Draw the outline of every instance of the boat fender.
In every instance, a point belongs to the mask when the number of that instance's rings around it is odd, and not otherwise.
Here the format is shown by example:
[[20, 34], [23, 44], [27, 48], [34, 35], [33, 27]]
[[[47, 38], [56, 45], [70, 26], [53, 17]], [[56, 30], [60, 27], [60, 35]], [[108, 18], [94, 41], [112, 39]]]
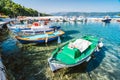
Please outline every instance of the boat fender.
[[57, 42], [60, 43], [61, 43], [61, 40], [59, 35], [58, 38]]
[[45, 43], [49, 42], [48, 41], [48, 34], [46, 34]]

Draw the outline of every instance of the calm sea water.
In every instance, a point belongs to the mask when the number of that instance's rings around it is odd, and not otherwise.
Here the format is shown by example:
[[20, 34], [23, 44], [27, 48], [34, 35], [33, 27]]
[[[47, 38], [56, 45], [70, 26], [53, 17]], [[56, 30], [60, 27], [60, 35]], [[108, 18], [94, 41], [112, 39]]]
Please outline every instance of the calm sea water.
[[62, 28], [66, 33], [66, 38], [78, 38], [84, 35], [91, 35], [101, 38], [103, 38], [104, 47], [101, 50], [101, 51], [95, 54], [96, 58], [91, 60], [88, 66], [87, 72], [88, 71], [90, 71], [94, 69], [93, 75], [99, 77], [100, 80], [119, 80], [120, 78], [120, 49], [120, 23], [115, 22], [109, 23], [105, 23], [107, 24], [100, 22], [93, 22], [83, 23], [79, 22], [75, 23], [74, 22], [68, 23], [70, 22], [67, 22], [63, 23], [56, 23], [57, 26], [58, 24], [62, 26]]
[[[91, 35], [95, 36], [99, 38], [103, 38], [104, 47], [102, 48], [100, 52], [95, 53], [95, 58], [90, 61], [87, 66], [86, 71], [90, 73], [91, 80], [96, 80], [94, 79], [101, 80], [120, 80], [120, 49], [120, 23], [115, 22], [104, 24], [106, 23], [98, 22], [90, 22], [86, 23], [76, 22], [53, 22], [55, 23], [51, 23], [51, 25], [60, 25], [62, 30], [66, 31], [65, 32], [64, 38], [62, 40], [63, 43], [71, 39], [76, 38], [83, 37], [81, 36], [87, 35]], [[12, 40], [10, 37], [8, 40], [4, 41], [2, 45], [3, 47], [3, 53], [6, 53], [7, 51], [11, 51], [15, 52], [12, 50], [19, 49], [15, 46], [13, 38]], [[50, 45], [52, 45], [51, 43]]]

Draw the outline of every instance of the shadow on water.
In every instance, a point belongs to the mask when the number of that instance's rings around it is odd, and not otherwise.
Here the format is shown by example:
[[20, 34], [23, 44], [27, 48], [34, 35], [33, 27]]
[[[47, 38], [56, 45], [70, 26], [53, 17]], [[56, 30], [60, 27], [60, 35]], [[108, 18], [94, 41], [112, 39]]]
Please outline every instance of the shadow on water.
[[15, 80], [48, 80], [48, 79], [45, 74], [45, 69], [47, 64], [46, 61], [47, 57], [48, 59], [47, 53], [51, 52], [48, 50], [40, 50], [38, 47], [37, 49], [33, 46], [23, 45], [23, 47], [21, 51], [21, 52], [18, 53], [10, 56], [3, 56], [3, 60], [5, 60], [4, 62], [7, 69], [7, 73], [10, 78], [9, 77], [9, 80], [13, 80], [14, 79], [10, 77], [13, 77], [14, 75]]
[[79, 31], [75, 30], [68, 30], [64, 32], [66, 33], [65, 34], [67, 35], [70, 34], [68, 35], [75, 34], [81, 33]]
[[65, 42], [70, 40], [74, 38], [68, 35], [62, 35], [64, 36], [60, 37], [61, 43], [58, 43], [58, 39], [56, 40], [51, 41], [47, 43], [35, 43], [30, 45], [35, 46], [39, 46], [44, 47], [45, 45], [45, 47], [53, 45], [52, 46], [62, 45], [61, 44], [65, 43]]
[[105, 27], [109, 26], [110, 24], [110, 22], [103, 22], [102, 26], [103, 25]]
[[108, 49], [104, 47], [98, 52], [95, 52], [93, 56], [95, 57], [91, 57], [93, 58], [88, 62], [85, 62], [79, 65], [74, 67], [68, 68], [68, 72], [67, 70], [65, 74], [78, 73], [83, 73], [90, 72], [97, 68], [100, 64], [105, 56], [105, 51]]
[[88, 72], [92, 71], [98, 67], [104, 58], [105, 56], [105, 51], [109, 50], [107, 48], [103, 46], [103, 47], [99, 52], [95, 52], [94, 55], [95, 57], [92, 59], [90, 61], [87, 66], [86, 71]]
[[6, 71], [8, 78], [8, 80], [50, 80], [46, 77], [45, 72], [45, 70], [47, 63], [46, 59], [48, 58], [48, 53], [51, 52], [51, 49], [47, 49], [46, 46], [42, 45], [44, 46], [34, 46], [27, 44], [24, 45], [24, 43], [20, 48], [19, 50], [18, 45], [16, 45], [16, 41], [11, 38], [7, 40], [2, 43], [2, 48], [3, 54], [2, 56], [3, 62], [6, 67], [7, 71]]
[[74, 37], [70, 35], [81, 33], [79, 31], [75, 30], [68, 30], [66, 31], [65, 32], [65, 33], [61, 39], [63, 43], [70, 40], [74, 38]]
[[9, 30], [6, 25], [5, 23], [2, 27], [1, 29], [0, 27], [0, 42], [4, 41], [4, 40], [8, 39]]

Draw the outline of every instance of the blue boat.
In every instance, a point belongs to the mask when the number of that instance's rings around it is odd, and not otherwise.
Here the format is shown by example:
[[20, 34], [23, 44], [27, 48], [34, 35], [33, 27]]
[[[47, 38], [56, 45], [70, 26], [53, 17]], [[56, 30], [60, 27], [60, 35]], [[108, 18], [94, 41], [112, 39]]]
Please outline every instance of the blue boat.
[[[43, 33], [53, 31], [59, 30], [61, 27], [59, 26], [52, 26], [48, 27], [41, 27], [28, 29], [21, 29], [23, 30], [20, 29], [21, 32], [26, 33], [36, 33], [34, 34], [39, 33]], [[16, 30], [15, 29], [15, 31], [16, 31]]]
[[109, 23], [110, 23], [111, 19], [109, 16], [105, 16], [102, 20], [102, 22]]
[[101, 21], [103, 22], [110, 23], [111, 19], [105, 19], [103, 20]]
[[62, 27], [60, 26], [50, 26], [50, 27], [45, 25], [37, 26], [35, 26], [27, 27], [27, 25], [21, 24], [16, 24], [13, 26], [8, 25], [10, 30], [16, 33], [20, 32], [27, 33], [41, 33], [53, 31], [58, 30]]
[[49, 32], [44, 33], [46, 34], [41, 34], [29, 36], [16, 36], [14, 37], [18, 40], [23, 44], [32, 43], [46, 43], [57, 39], [65, 33], [63, 32], [65, 31], [59, 30], [57, 31], [53, 32], [55, 31]]

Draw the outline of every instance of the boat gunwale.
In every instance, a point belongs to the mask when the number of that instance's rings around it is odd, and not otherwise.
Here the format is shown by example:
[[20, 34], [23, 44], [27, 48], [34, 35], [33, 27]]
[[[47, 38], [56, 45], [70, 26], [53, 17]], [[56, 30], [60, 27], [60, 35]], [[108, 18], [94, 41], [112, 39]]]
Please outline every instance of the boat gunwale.
[[[80, 64], [79, 62], [80, 62], [84, 60], [85, 62], [86, 58], [88, 58], [89, 56], [93, 54], [94, 51], [96, 50], [96, 48], [97, 48], [98, 44], [95, 45], [94, 49], [91, 50], [89, 54], [85, 56], [84, 58], [77, 60], [78, 58], [76, 58], [77, 62], [73, 64], [66, 64], [56, 59], [54, 59], [56, 60], [62, 64], [65, 64], [65, 65], [74, 65], [74, 64], [78, 64], [78, 63]], [[52, 54], [52, 57], [51, 58], [54, 58], [55, 55], [58, 54], [58, 52], [62, 49], [62, 47], [64, 47], [65, 45], [69, 44], [69, 42], [72, 42], [70, 41], [65, 44], [62, 46], [60, 48], [58, 47], [59, 49], [56, 52], [54, 52], [56, 49], [53, 51], [55, 54]], [[95, 44], [92, 42], [92, 44], [89, 47]], [[74, 39], [73, 41], [75, 41]], [[82, 54], [84, 54], [84, 52]], [[88, 41], [89, 41], [89, 40]], [[86, 51], [86, 50], [85, 50]], [[85, 59], [85, 60], [84, 59]]]
[[46, 40], [48, 38], [48, 39], [55, 38], [64, 34], [65, 32], [61, 30], [59, 30], [61, 34], [59, 34], [55, 36], [50, 37], [40, 38], [36, 38], [38, 39], [31, 40], [28, 38], [23, 38], [19, 36], [15, 36], [16, 39], [20, 40], [29, 41], [33, 41], [42, 40]]

